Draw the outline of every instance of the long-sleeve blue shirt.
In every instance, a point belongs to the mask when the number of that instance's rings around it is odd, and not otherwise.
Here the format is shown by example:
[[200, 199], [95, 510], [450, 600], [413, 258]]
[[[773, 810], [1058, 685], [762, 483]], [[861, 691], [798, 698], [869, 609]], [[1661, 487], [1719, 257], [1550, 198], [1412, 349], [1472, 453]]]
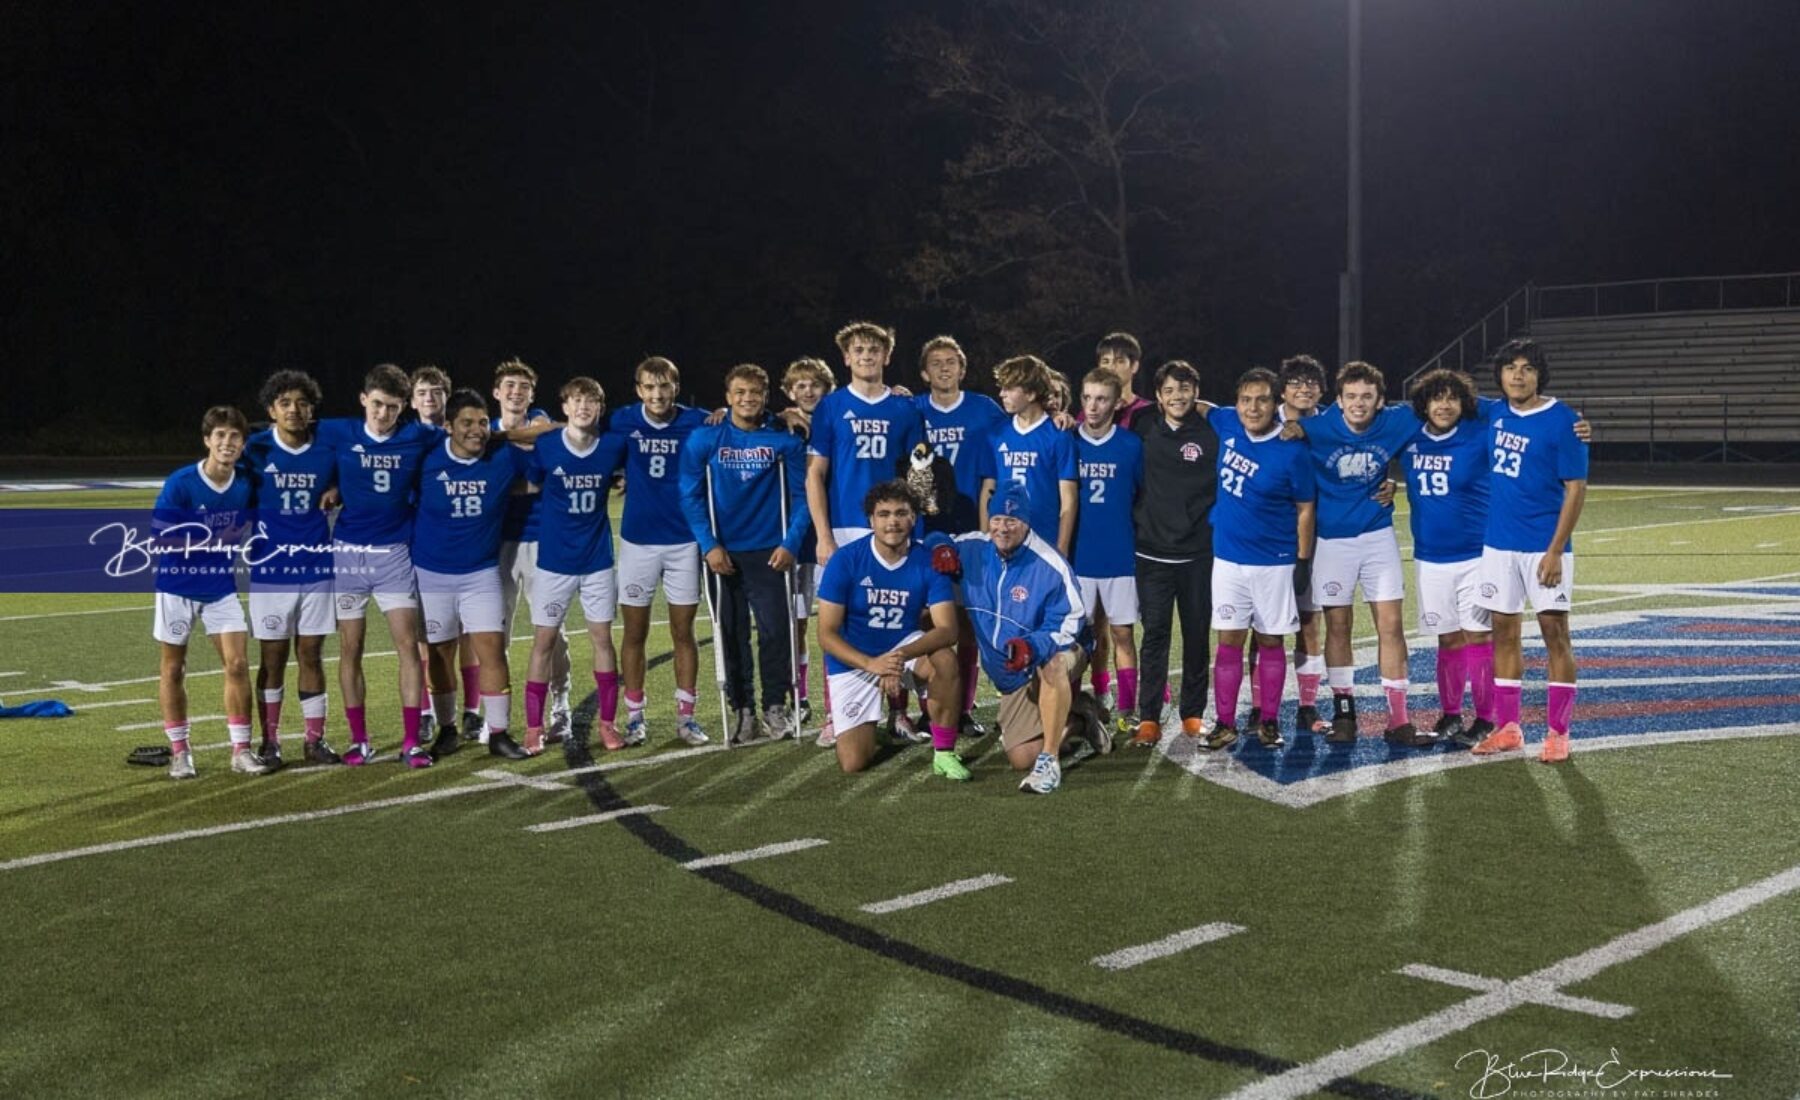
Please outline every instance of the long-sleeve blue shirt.
[[[719, 545], [730, 551], [768, 549], [779, 545], [797, 557], [805, 530], [811, 525], [805, 494], [806, 460], [803, 441], [783, 429], [760, 425], [752, 430], [737, 428], [729, 417], [719, 424], [700, 427], [690, 435], [680, 452], [681, 507], [702, 555]], [[786, 472], [786, 522], [783, 526], [782, 471]], [[709, 480], [713, 507], [708, 507]]]

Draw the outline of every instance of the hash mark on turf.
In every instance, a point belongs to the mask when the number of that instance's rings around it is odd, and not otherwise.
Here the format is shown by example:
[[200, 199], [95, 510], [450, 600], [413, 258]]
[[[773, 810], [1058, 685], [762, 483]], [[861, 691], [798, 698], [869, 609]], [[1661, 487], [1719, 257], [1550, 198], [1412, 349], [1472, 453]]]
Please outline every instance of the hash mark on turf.
[[[1630, 1006], [1565, 995], [1546, 985], [1538, 996], [1533, 996], [1528, 986], [1524, 988], [1521, 994], [1528, 1002], [1609, 1019], [1621, 1019], [1633, 1014], [1636, 1010]], [[1504, 989], [1507, 983], [1501, 980], [1424, 964], [1409, 964], [1395, 972], [1412, 977], [1480, 992], [1492, 992]]]
[[1213, 922], [1182, 931], [1152, 942], [1122, 949], [1090, 960], [1092, 964], [1111, 971], [1118, 971], [1127, 969], [1246, 931], [1244, 926], [1222, 922]]
[[622, 817], [659, 812], [668, 809], [665, 805], [653, 804], [641, 805], [608, 812], [584, 815], [525, 827], [525, 831], [535, 833], [546, 833], [609, 822]]
[[926, 890], [899, 896], [883, 901], [866, 904], [859, 907], [862, 912], [880, 915], [914, 908], [956, 896], [1010, 883], [1014, 880], [1004, 875], [996, 874], [986, 874], [980, 876], [959, 880]]
[[752, 849], [693, 859], [681, 864], [684, 869], [695, 871], [766, 858], [826, 845], [828, 841], [816, 838], [806, 838], [797, 840], [767, 845]]
[[478, 778], [486, 779], [501, 783], [527, 787], [545, 791], [564, 791], [574, 789], [552, 778], [517, 774], [495, 769], [488, 769], [472, 773]]

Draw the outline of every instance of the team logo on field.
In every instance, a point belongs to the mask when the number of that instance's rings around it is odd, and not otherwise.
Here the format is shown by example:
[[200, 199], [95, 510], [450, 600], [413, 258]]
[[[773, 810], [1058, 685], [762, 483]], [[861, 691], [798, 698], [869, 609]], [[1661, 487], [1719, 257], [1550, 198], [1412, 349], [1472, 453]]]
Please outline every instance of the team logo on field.
[[280, 630], [284, 625], [284, 617], [279, 615], [265, 615], [262, 620], [262, 624], [266, 631], [274, 632]]
[[1343, 585], [1339, 582], [1335, 581], [1328, 581], [1323, 585], [1323, 590], [1326, 595], [1335, 597], [1342, 593], [1343, 589]]
[[353, 610], [356, 602], [354, 596], [347, 594], [341, 595], [337, 598], [337, 605], [339, 610], [348, 611]]
[[1196, 443], [1189, 442], [1182, 445], [1180, 453], [1182, 457], [1185, 461], [1192, 462], [1196, 461], [1202, 456], [1203, 452], [1202, 448]]
[[1487, 598], [1491, 598], [1497, 595], [1498, 590], [1497, 585], [1491, 582], [1485, 582], [1480, 585], [1479, 591], [1482, 597]]
[[646, 594], [646, 590], [640, 585], [634, 583], [628, 584], [625, 588], [625, 594], [634, 599], [643, 598]]
[[1016, 585], [1010, 589], [1009, 594], [1012, 601], [1016, 603], [1024, 603], [1028, 597], [1028, 591], [1023, 585]]

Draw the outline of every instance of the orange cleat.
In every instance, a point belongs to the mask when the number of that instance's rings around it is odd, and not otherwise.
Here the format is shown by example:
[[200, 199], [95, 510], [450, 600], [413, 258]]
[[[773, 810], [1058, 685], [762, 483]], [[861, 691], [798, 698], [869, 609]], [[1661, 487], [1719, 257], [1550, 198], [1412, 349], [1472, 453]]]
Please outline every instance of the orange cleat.
[[626, 744], [616, 727], [615, 722], [605, 721], [598, 721], [596, 725], [596, 732], [606, 750], [615, 751], [625, 748]]
[[1202, 720], [1198, 718], [1183, 718], [1182, 723], [1182, 733], [1189, 737], [1199, 737], [1208, 731], [1204, 729]]
[[1522, 731], [1517, 723], [1508, 723], [1501, 728], [1485, 737], [1469, 751], [1476, 755], [1489, 755], [1521, 749], [1523, 744]]
[[1161, 731], [1159, 722], [1148, 720], [1144, 720], [1139, 723], [1136, 734], [1131, 738], [1129, 743], [1131, 747], [1143, 748], [1155, 746], [1161, 740]]
[[1551, 731], [1546, 734], [1539, 758], [1542, 763], [1557, 763], [1567, 761], [1570, 755], [1569, 740], [1569, 733], [1558, 733]]

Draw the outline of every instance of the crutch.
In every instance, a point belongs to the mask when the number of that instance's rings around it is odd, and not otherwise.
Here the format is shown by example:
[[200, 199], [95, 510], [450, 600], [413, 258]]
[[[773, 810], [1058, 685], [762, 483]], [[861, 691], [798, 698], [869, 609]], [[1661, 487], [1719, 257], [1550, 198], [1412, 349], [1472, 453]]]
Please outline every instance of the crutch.
[[[712, 638], [716, 679], [721, 707], [721, 730], [726, 749], [730, 749], [735, 738], [734, 713], [728, 703], [726, 665], [719, 613], [719, 605], [722, 600], [722, 580], [704, 560], [701, 566], [705, 581], [704, 590], [712, 623]], [[715, 510], [711, 462], [707, 461], [705, 467], [707, 508], [710, 528], [716, 544], [721, 545]], [[720, 591], [715, 595], [715, 584], [720, 585]]]
[[[795, 566], [790, 566], [783, 574], [784, 596], [784, 615], [787, 630], [790, 667], [790, 703], [789, 712], [790, 732], [797, 745], [801, 739], [800, 714], [800, 666], [795, 628]], [[789, 509], [787, 485], [787, 464], [784, 458], [777, 457], [780, 499], [781, 536], [785, 539], [789, 523]]]

